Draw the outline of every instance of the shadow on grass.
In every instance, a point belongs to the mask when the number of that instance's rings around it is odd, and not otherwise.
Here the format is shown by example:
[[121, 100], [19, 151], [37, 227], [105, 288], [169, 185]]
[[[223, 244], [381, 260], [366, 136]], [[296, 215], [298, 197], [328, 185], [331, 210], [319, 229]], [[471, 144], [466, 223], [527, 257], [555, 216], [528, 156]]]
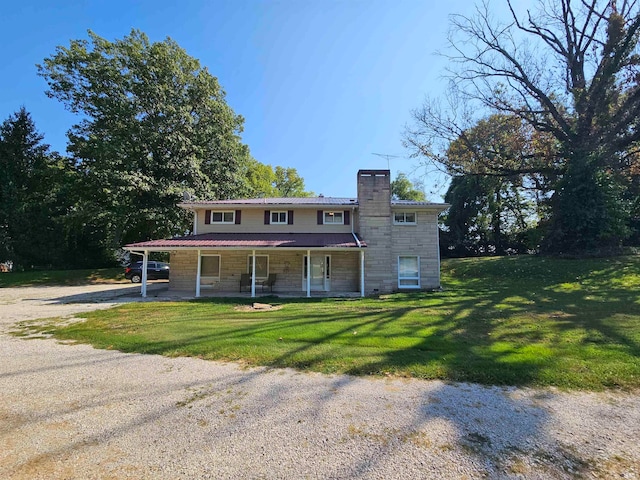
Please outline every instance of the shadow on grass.
[[[621, 368], [640, 372], [640, 305], [637, 289], [632, 287], [640, 278], [640, 261], [636, 258], [611, 261], [540, 261], [534, 258], [503, 258], [492, 260], [494, 266], [488, 278], [486, 264], [476, 271], [477, 263], [460, 261], [464, 286], [454, 287], [457, 291], [438, 293], [431, 297], [420, 295], [393, 296], [390, 301], [403, 304], [418, 300], [442, 309], [440, 318], [429, 323], [435, 330], [433, 335], [424, 338], [420, 344], [409, 349], [399, 349], [388, 352], [380, 362], [356, 367], [347, 371], [354, 374], [375, 373], [390, 366], [409, 372], [428, 362], [438, 362], [443, 369], [441, 378], [497, 385], [533, 385], [558, 384], [558, 379], [547, 378], [546, 370], [555, 368], [558, 361], [565, 361], [574, 368], [585, 363], [578, 350], [589, 349], [594, 352], [588, 366], [583, 365], [585, 384], [569, 382], [558, 386], [599, 389], [605, 387], [638, 387], [635, 378], [619, 379], [615, 372], [605, 372], [595, 369], [600, 366], [597, 357], [617, 356], [613, 363], [626, 363]], [[449, 343], [452, 348], [439, 351], [433, 348], [435, 338]], [[622, 284], [620, 268], [627, 270], [630, 285]], [[530, 322], [518, 324], [518, 318], [531, 318]], [[547, 355], [549, 348], [556, 353]]]
[[[124, 351], [178, 356], [185, 355], [212, 359], [245, 361], [249, 364], [299, 368], [335, 373], [386, 375], [473, 382], [489, 385], [554, 385], [566, 388], [600, 389], [610, 387], [637, 387], [640, 351], [640, 304], [633, 281], [640, 280], [640, 261], [635, 257], [613, 261], [567, 261], [525, 257], [493, 259], [448, 261], [444, 272], [445, 288], [444, 292], [384, 295], [377, 299], [285, 299], [267, 297], [262, 300], [284, 309], [264, 312], [233, 311], [231, 306], [252, 304], [253, 300], [246, 298], [208, 298], [179, 303], [180, 312], [173, 316], [170, 303], [159, 308], [155, 316], [139, 327], [127, 321], [120, 325], [117, 311], [105, 324], [105, 339], [88, 334], [83, 341]], [[77, 338], [80, 325], [67, 328], [69, 335], [60, 331], [66, 338]], [[146, 315], [144, 307], [137, 313], [127, 313], [130, 318]], [[150, 328], [167, 329], [162, 335], [148, 332]], [[119, 334], [119, 343], [111, 345], [113, 333]]]
[[[351, 343], [343, 337], [352, 331], [362, 331], [363, 336], [382, 336], [391, 342], [397, 336], [420, 339], [407, 347], [386, 348], [382, 354], [374, 353], [368, 361], [366, 347], [358, 351], [361, 356], [350, 367], [347, 360], [336, 369], [351, 374], [387, 374], [475, 382], [491, 385], [554, 385], [571, 388], [637, 387], [637, 382], [615, 369], [633, 370], [640, 374], [640, 330], [637, 320], [640, 316], [640, 304], [633, 282], [640, 278], [640, 263], [637, 258], [587, 261], [555, 260], [524, 257], [492, 259], [489, 265], [463, 261], [452, 267], [461, 269], [464, 284], [455, 290], [428, 294], [398, 294], [381, 298], [352, 313], [339, 313], [344, 326], [299, 344], [270, 361], [269, 365], [326, 370], [327, 357], [343, 343], [358, 347], [359, 339], [355, 335]], [[314, 312], [287, 318], [291, 322], [299, 326], [335, 321], [335, 313]], [[247, 338], [283, 328], [266, 320], [247, 327], [240, 333]], [[328, 300], [296, 299], [285, 303], [318, 305]], [[558, 365], [566, 365], [568, 378], [559, 378]], [[388, 326], [400, 324], [403, 330], [390, 335]], [[360, 300], [342, 300], [342, 305], [361, 305]], [[627, 271], [629, 285], [625, 285], [620, 269]]]
[[98, 269], [62, 270], [39, 270], [19, 272], [6, 272], [0, 273], [0, 287], [19, 287], [34, 286], [57, 285], [75, 285], [98, 284], [121, 283], [126, 282], [122, 268], [100, 268]]

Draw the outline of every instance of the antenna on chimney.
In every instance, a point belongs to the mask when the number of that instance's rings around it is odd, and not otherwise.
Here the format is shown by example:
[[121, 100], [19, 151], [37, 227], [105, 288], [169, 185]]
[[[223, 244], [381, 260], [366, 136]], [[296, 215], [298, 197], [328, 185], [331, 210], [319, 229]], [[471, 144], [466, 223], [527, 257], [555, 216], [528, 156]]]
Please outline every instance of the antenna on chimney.
[[389, 171], [390, 169], [390, 159], [393, 158], [402, 158], [401, 156], [385, 154], [375, 153], [371, 153], [374, 155], [384, 158], [386, 158], [388, 166]]

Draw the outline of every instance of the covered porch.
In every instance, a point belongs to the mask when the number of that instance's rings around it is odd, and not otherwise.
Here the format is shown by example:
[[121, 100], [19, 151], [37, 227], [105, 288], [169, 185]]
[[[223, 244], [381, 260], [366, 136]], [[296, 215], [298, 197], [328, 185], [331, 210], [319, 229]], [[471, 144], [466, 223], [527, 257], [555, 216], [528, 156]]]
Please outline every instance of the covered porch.
[[168, 288], [159, 293], [149, 292], [147, 298], [152, 296], [159, 299], [165, 299], [184, 300], [198, 298], [225, 298], [252, 299], [258, 302], [270, 303], [277, 299], [311, 298], [311, 299], [334, 298], [338, 299], [343, 298], [361, 298], [361, 292], [334, 291], [328, 292], [318, 292], [312, 291], [308, 298], [305, 292], [295, 291], [274, 291], [273, 293], [268, 291], [262, 292], [259, 287], [252, 298], [251, 291], [247, 291], [240, 293], [237, 291], [223, 291], [211, 289], [203, 289], [200, 296], [196, 297], [193, 290], [177, 290]]
[[323, 235], [301, 234], [273, 235], [254, 234], [234, 235], [206, 234], [127, 245], [126, 249], [143, 257], [143, 273], [141, 292], [143, 298], [147, 293], [146, 264], [152, 252], [169, 252], [171, 268], [169, 291], [195, 297], [212, 296], [246, 296], [252, 298], [269, 295], [285, 297], [363, 297], [365, 293], [364, 279], [365, 245], [356, 235]]

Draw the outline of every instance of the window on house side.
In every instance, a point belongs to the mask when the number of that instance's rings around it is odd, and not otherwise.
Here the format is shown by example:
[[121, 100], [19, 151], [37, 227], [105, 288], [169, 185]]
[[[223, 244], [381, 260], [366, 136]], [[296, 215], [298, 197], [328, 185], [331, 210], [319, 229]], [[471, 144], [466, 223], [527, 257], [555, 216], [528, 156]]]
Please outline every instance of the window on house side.
[[343, 212], [325, 211], [324, 214], [324, 224], [344, 224], [344, 221]]
[[398, 288], [420, 288], [420, 260], [419, 256], [398, 256]]
[[271, 224], [287, 224], [288, 222], [288, 216], [286, 211], [272, 211], [271, 214]]
[[[263, 279], [267, 279], [269, 272], [269, 259], [268, 255], [256, 255], [256, 278]], [[250, 275], [252, 274], [253, 258], [250, 254], [248, 257], [248, 266], [247, 271]]]
[[416, 212], [394, 212], [394, 224], [405, 225], [416, 225]]
[[235, 211], [211, 211], [211, 223], [221, 223], [226, 224], [231, 223], [231, 224], [235, 223]]

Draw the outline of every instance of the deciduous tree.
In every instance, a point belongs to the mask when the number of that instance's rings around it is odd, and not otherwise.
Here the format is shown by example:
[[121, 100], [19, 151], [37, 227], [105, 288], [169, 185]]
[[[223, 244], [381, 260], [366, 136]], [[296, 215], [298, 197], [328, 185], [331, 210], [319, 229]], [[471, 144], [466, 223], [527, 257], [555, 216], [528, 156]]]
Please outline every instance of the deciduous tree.
[[[452, 18], [450, 41], [453, 88], [449, 94], [447, 105], [431, 100], [414, 113], [415, 127], [407, 131], [406, 142], [417, 154], [448, 168], [446, 153], [450, 144], [479, 122], [477, 111], [487, 117], [494, 112], [518, 119], [524, 128], [535, 132], [541, 142], [529, 141], [523, 157], [507, 165], [490, 161], [483, 165], [486, 174], [505, 175], [528, 173], [547, 176], [552, 194], [547, 243], [548, 250], [564, 252], [616, 245], [628, 234], [629, 210], [620, 177], [633, 175], [640, 132], [640, 57], [637, 52], [640, 32], [640, 7], [636, 1], [566, 0], [555, 1], [537, 0], [533, 9], [520, 13], [512, 1], [506, 0], [503, 4], [511, 14], [507, 23], [495, 21], [488, 2], [480, 4], [473, 16], [458, 15]], [[464, 166], [461, 173], [475, 173]]]
[[295, 168], [276, 166], [275, 169], [270, 165], [263, 164], [255, 160], [251, 160], [248, 164], [246, 175], [249, 188], [249, 195], [256, 197], [306, 197], [313, 196], [313, 192], [306, 191], [304, 181]]
[[534, 234], [537, 221], [535, 205], [518, 182], [518, 178], [480, 175], [462, 175], [453, 177], [444, 200], [451, 205], [443, 217], [444, 230], [441, 236], [441, 243], [444, 247], [444, 253], [453, 256], [482, 255], [502, 255], [506, 253], [525, 253], [538, 248], [538, 235]]
[[409, 179], [405, 173], [399, 172], [395, 180], [391, 182], [391, 193], [393, 198], [399, 200], [426, 201], [426, 197], [423, 184], [419, 181]]
[[115, 249], [128, 242], [168, 236], [186, 231], [192, 219], [177, 206], [185, 190], [201, 198], [227, 198], [240, 196], [247, 191], [243, 166], [250, 158], [248, 148], [240, 140], [244, 118], [233, 112], [225, 100], [225, 93], [214, 76], [171, 39], [153, 43], [141, 32], [133, 30], [127, 37], [111, 42], [90, 31], [88, 40], [72, 40], [67, 47], [61, 46], [38, 67], [39, 74], [48, 81], [47, 95], [62, 102], [69, 111], [80, 114], [81, 120], [70, 128], [68, 150], [73, 156], [84, 178], [83, 183], [87, 196], [83, 208], [105, 239], [106, 248]]
[[275, 181], [274, 185], [277, 195], [281, 197], [305, 197], [314, 196], [313, 192], [307, 191], [305, 190], [304, 179], [300, 176], [295, 168], [276, 166], [275, 171]]

